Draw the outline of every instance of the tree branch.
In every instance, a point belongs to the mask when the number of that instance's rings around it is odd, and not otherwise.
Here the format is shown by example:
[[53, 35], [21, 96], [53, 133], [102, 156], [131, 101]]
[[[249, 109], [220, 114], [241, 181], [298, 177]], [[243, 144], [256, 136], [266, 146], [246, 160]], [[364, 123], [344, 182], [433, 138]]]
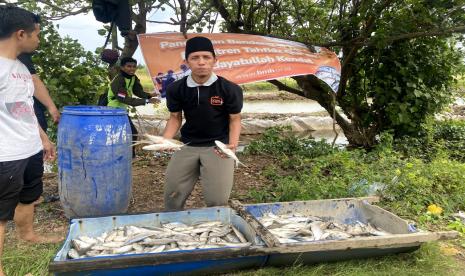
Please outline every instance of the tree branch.
[[207, 12], [212, 8], [212, 4], [210, 2], [210, 5], [202, 10], [197, 18], [193, 19], [194, 18], [190, 18], [188, 21], [187, 19], [187, 26], [189, 27], [200, 22], [204, 17]]
[[273, 80], [268, 80], [268, 82], [274, 85], [280, 90], [289, 92], [300, 96], [305, 97], [305, 95], [303, 91], [290, 87], [279, 81], [275, 79]]
[[87, 12], [91, 9], [91, 6], [85, 6], [75, 11], [71, 11], [67, 9], [54, 4], [49, 1], [42, 0], [38, 0], [36, 1], [45, 5], [62, 13], [62, 14], [55, 16], [45, 16], [45, 18], [52, 20], [57, 20], [65, 18], [69, 16], [71, 16]]
[[147, 22], [152, 23], [161, 24], [176, 25], [180, 25], [181, 23], [182, 22], [177, 22], [176, 20], [176, 22], [160, 21], [147, 20]]
[[[417, 38], [421, 37], [440, 36], [456, 33], [465, 33], [465, 26], [455, 26], [457, 27], [453, 27], [445, 29], [437, 29], [428, 31], [420, 32], [408, 33], [390, 37], [386, 39], [388, 42], [392, 42], [402, 40]], [[374, 39], [365, 43], [365, 45], [371, 45], [375, 43]]]
[[229, 31], [235, 33], [241, 33], [241, 31], [238, 27], [236, 22], [232, 19], [230, 14], [228, 10], [227, 10], [223, 1], [221, 0], [211, 0], [212, 6], [216, 8], [222, 17], [226, 22], [229, 25], [228, 30]]

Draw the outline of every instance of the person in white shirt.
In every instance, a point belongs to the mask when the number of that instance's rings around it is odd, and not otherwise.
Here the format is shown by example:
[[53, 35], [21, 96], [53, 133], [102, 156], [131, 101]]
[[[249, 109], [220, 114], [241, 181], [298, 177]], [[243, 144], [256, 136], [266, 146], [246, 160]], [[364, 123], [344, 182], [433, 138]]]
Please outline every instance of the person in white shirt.
[[1, 135], [0, 144], [0, 276], [4, 276], [1, 260], [5, 235], [6, 221], [14, 219], [21, 238], [34, 242], [40, 242], [45, 241], [32, 231], [32, 227], [34, 212], [34, 202], [22, 202], [23, 174], [30, 157], [43, 150], [44, 160], [55, 160], [55, 149], [45, 133], [39, 126], [34, 112], [33, 105], [34, 84], [31, 75], [25, 65], [16, 58], [22, 53], [30, 53], [38, 47], [40, 29], [38, 16], [26, 10], [10, 5], [0, 5], [0, 12], [0, 131]]

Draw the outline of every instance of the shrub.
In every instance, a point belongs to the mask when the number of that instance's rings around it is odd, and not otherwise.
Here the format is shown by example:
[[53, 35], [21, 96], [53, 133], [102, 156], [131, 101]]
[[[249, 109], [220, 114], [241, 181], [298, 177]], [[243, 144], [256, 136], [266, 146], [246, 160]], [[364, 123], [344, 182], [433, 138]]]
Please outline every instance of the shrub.
[[[311, 140], [314, 147], [305, 147], [308, 139], [298, 139], [288, 134], [280, 134], [282, 130], [272, 128], [262, 138], [252, 143], [248, 153], [257, 153], [264, 152], [278, 156], [278, 162], [269, 167], [264, 174], [274, 184], [266, 189], [256, 190], [250, 194], [256, 201], [283, 201], [306, 200], [366, 196], [376, 194], [381, 196], [382, 200], [381, 204], [400, 215], [413, 217], [418, 216], [425, 212], [428, 205], [435, 204], [441, 206], [446, 214], [465, 208], [465, 164], [457, 160], [451, 160], [447, 158], [448, 153], [447, 148], [442, 155], [438, 145], [434, 154], [430, 154], [427, 159], [421, 158], [420, 149], [417, 156], [408, 157], [396, 150], [394, 145], [398, 145], [389, 134], [382, 134], [380, 141], [380, 146], [369, 152], [362, 150], [334, 150], [328, 145], [323, 145]], [[414, 152], [408, 144], [403, 144], [407, 151]], [[421, 147], [420, 140], [411, 140], [416, 142]], [[448, 137], [457, 137], [452, 135]]]

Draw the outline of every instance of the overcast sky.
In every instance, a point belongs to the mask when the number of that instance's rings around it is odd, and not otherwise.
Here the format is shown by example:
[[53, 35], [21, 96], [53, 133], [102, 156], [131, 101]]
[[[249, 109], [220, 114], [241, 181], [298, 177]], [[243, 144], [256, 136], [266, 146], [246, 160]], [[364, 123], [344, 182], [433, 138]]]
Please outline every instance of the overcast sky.
[[[92, 12], [86, 14], [82, 14], [74, 16], [70, 16], [64, 19], [58, 21], [54, 21], [54, 23], [59, 25], [58, 31], [62, 37], [68, 36], [79, 41], [79, 42], [86, 50], [93, 51], [98, 47], [102, 47], [106, 37], [98, 35], [98, 30], [103, 28], [104, 24], [95, 20]], [[179, 31], [179, 26], [176, 26], [164, 24], [159, 24], [147, 23], [147, 33], [173, 31]], [[139, 49], [138, 49], [134, 56], [140, 63], [143, 63], [142, 55]], [[151, 19], [160, 21], [164, 17], [166, 18], [170, 16], [161, 14]], [[124, 39], [119, 35], [119, 44], [121, 48], [124, 44]]]

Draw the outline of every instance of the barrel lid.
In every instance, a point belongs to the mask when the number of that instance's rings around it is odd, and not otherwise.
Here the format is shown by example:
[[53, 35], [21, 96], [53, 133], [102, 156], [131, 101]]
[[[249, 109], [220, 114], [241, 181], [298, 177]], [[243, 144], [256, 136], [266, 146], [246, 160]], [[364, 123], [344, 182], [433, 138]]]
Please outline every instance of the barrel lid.
[[88, 115], [97, 115], [101, 116], [110, 115], [127, 115], [127, 111], [125, 109], [112, 107], [102, 106], [94, 106], [78, 105], [76, 106], [65, 106], [62, 113], [64, 114], [75, 115], [79, 115], [83, 116]]

